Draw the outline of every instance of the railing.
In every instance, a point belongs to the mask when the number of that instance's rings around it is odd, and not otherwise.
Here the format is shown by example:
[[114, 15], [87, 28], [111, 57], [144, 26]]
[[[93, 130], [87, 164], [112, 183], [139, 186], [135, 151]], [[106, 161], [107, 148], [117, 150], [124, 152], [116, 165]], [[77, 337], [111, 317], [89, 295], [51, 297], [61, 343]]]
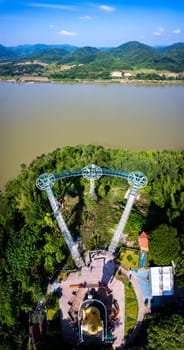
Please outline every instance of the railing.
[[143, 173], [139, 172], [133, 172], [129, 173], [120, 170], [101, 168], [93, 164], [81, 169], [66, 171], [55, 174], [50, 174], [46, 173], [42, 174], [37, 178], [36, 183], [37, 187], [42, 190], [46, 191], [51, 207], [57, 221], [58, 225], [68, 247], [75, 262], [77, 267], [82, 267], [85, 263], [80, 255], [79, 251], [65, 222], [60, 209], [56, 200], [53, 193], [52, 188], [56, 180], [68, 178], [69, 177], [82, 176], [90, 181], [90, 194], [95, 196], [95, 180], [99, 179], [103, 175], [109, 176], [113, 176], [122, 178], [127, 179], [131, 187], [131, 191], [124, 210], [118, 225], [115, 231], [109, 247], [109, 252], [114, 253], [121, 238], [122, 238], [125, 244], [126, 240], [126, 236], [123, 232], [127, 221], [131, 211], [138, 189], [145, 186], [147, 183], [147, 177]]

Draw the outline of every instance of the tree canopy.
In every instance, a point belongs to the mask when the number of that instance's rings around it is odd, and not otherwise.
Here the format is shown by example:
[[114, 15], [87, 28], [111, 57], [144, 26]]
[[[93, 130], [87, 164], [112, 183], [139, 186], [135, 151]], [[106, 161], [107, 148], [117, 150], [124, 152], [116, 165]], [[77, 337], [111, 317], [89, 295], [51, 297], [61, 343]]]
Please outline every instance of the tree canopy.
[[182, 315], [178, 314], [172, 314], [163, 316], [161, 313], [158, 317], [155, 317], [151, 323], [148, 329], [148, 346], [150, 350], [154, 349], [166, 350], [164, 349], [171, 350], [175, 349], [177, 350], [181, 350], [183, 349], [184, 339], [184, 324]]
[[[151, 258], [155, 264], [170, 264], [172, 259], [176, 264], [176, 274], [181, 282], [183, 278], [183, 260], [181, 238], [183, 234], [184, 184], [184, 151], [135, 151], [120, 149], [107, 149], [100, 146], [89, 145], [85, 146], [80, 145], [75, 147], [67, 146], [37, 157], [28, 167], [22, 164], [19, 175], [13, 180], [7, 183], [4, 193], [0, 195], [0, 306], [0, 336], [5, 349], [25, 349], [27, 338], [28, 317], [29, 312], [46, 293], [48, 278], [56, 269], [60, 269], [66, 266], [70, 268], [74, 266], [69, 253], [52, 212], [45, 192], [39, 190], [36, 186], [36, 179], [42, 172], [53, 173], [82, 168], [89, 164], [96, 164], [101, 167], [123, 170], [129, 172], [137, 170], [143, 172], [148, 178], [148, 185], [139, 192], [140, 199], [135, 202], [126, 231], [136, 242], [136, 231], [145, 230], [149, 234]], [[80, 176], [57, 181], [53, 186], [53, 190], [56, 197], [62, 204], [62, 213], [74, 238], [81, 236], [86, 249], [105, 248], [109, 243], [113, 232], [120, 218], [126, 202], [125, 195], [129, 187], [128, 182], [119, 178], [107, 177], [101, 177], [95, 184], [97, 198], [93, 201], [89, 195], [89, 182]]]
[[161, 224], [158, 228], [151, 232], [151, 233], [149, 237], [150, 255], [155, 265], [161, 266], [165, 266], [170, 265], [172, 261], [176, 261], [177, 258], [180, 250], [180, 247], [179, 238], [177, 234], [177, 230], [175, 228], [167, 226], [166, 224]]

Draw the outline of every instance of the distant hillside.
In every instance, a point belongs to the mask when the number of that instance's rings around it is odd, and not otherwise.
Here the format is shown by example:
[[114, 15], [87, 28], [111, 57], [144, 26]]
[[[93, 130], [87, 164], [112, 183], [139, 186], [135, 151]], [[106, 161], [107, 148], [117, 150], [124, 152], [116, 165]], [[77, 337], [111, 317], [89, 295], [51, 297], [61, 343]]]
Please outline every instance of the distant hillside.
[[179, 69], [179, 67], [183, 68], [180, 70], [184, 70], [184, 43], [177, 43], [170, 46], [162, 48], [163, 49], [158, 49], [158, 53], [159, 51], [161, 58], [160, 63], [163, 67], [166, 61], [168, 63], [166, 64], [171, 66], [171, 69], [175, 63], [176, 65], [176, 62]]
[[121, 45], [116, 48], [112, 49], [110, 52], [112, 55], [124, 62], [131, 64], [133, 66], [137, 65], [135, 66], [138, 68], [143, 66], [146, 68], [154, 68], [155, 66], [156, 59], [157, 59], [159, 55], [157, 51], [153, 48], [147, 45], [134, 41], [133, 41]]
[[15, 56], [12, 50], [11, 49], [11, 48], [6, 47], [0, 44], [0, 59], [1, 61], [4, 60], [13, 58]]
[[46, 50], [39, 52], [41, 53], [35, 52], [30, 55], [28, 55], [24, 56], [24, 60], [38, 60], [46, 63], [50, 63], [57, 62], [59, 63], [64, 56], [69, 55], [69, 53], [66, 49], [60, 48], [52, 48], [48, 49], [48, 47]]
[[83, 64], [84, 65], [96, 66], [96, 70], [110, 70], [143, 69], [168, 70], [172, 72], [184, 72], [184, 43], [178, 43], [165, 47], [159, 47], [155, 48], [136, 41], [131, 41], [114, 48], [105, 48], [85, 47], [79, 48], [75, 46], [65, 45], [46, 45], [42, 44], [32, 45], [26, 45], [14, 47], [6, 47], [0, 44], [0, 62], [4, 61], [11, 60], [17, 63], [28, 60], [32, 61], [37, 60], [46, 63], [51, 63], [72, 65], [76, 64], [77, 65]]
[[72, 53], [62, 59], [62, 63], [71, 63], [82, 64], [89, 63], [95, 60], [97, 56], [98, 52], [98, 50], [97, 48], [89, 47], [84, 47], [76, 50]]
[[[134, 42], [129, 42], [108, 50], [93, 48], [95, 47], [87, 47], [79, 48], [71, 52], [67, 55], [58, 56], [58, 60], [54, 60], [61, 64], [88, 64], [93, 62], [98, 64], [103, 61], [103, 67], [105, 68], [109, 67], [109, 61], [113, 61], [112, 69], [129, 69], [148, 68], [160, 70], [164, 70], [164, 69], [178, 72], [184, 70], [184, 44], [182, 43], [177, 44], [160, 49], [157, 49], [141, 43], [132, 41]], [[47, 58], [43, 53], [42, 57], [37, 58], [48, 62], [47, 60], [49, 53], [47, 50]], [[49, 61], [52, 61], [52, 52], [50, 51], [51, 57]]]
[[121, 45], [115, 48], [111, 49], [111, 53], [118, 57], [124, 56], [129, 58], [131, 54], [140, 54], [140, 52], [142, 52], [152, 54], [154, 53], [155, 49], [149, 46], [139, 42], [135, 41], [131, 41]]
[[48, 53], [50, 51], [52, 52], [53, 49], [64, 50], [68, 53], [75, 51], [78, 47], [70, 45], [65, 44], [63, 45], [54, 45], [40, 44], [36, 44], [34, 45], [21, 45], [13, 47], [6, 47], [2, 45], [0, 45], [0, 60], [8, 59], [13, 57], [15, 59], [19, 57], [24, 58], [30, 55], [39, 55], [44, 53], [44, 52]]

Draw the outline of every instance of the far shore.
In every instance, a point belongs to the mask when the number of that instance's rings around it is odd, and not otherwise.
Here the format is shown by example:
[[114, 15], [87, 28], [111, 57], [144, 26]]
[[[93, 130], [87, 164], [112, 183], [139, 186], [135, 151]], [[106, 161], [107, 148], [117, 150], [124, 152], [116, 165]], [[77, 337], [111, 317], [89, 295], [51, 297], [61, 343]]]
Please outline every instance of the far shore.
[[112, 84], [116, 83], [121, 84], [144, 85], [154, 85], [162, 86], [167, 85], [183, 86], [184, 84], [184, 80], [152, 80], [124, 79], [109, 79], [105, 80], [99, 79], [89, 80], [85, 79], [63, 80], [52, 80], [47, 77], [25, 76], [23, 76], [18, 79], [9, 79], [4, 77], [0, 77], [0, 82], [17, 83], [24, 83], [29, 84], [36, 83], [67, 84]]

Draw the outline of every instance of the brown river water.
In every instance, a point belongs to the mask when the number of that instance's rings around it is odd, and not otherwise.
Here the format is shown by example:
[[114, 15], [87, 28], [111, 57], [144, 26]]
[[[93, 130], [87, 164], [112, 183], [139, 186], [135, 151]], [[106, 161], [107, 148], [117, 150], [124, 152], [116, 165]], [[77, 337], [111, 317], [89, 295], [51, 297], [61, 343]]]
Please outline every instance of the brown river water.
[[98, 144], [108, 147], [133, 149], [137, 150], [144, 149], [170, 149], [179, 150], [184, 149], [184, 86], [145, 86], [118, 84], [60, 84], [38, 83], [31, 84], [27, 83], [0, 83], [0, 188], [2, 190], [6, 182], [16, 176], [19, 172], [21, 163], [27, 164], [39, 155], [67, 145], [88, 144]]

